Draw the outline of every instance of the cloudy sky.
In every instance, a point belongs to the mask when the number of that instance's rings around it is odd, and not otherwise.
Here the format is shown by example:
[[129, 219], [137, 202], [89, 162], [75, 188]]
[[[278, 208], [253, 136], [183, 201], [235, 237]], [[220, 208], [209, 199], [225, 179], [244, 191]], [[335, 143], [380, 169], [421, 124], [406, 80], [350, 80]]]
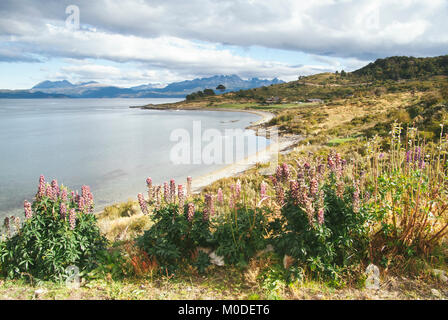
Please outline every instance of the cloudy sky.
[[[394, 55], [433, 56], [448, 54], [448, 0], [277, 0], [78, 0], [0, 0], [0, 88], [12, 89], [28, 88], [41, 81], [67, 79], [74, 82], [95, 80], [102, 83], [125, 86], [153, 83], [164, 83], [219, 74], [236, 74], [242, 77], [279, 78], [287, 81], [295, 79], [300, 75], [339, 70], [354, 70], [378, 58]], [[79, 28], [77, 28], [77, 11], [79, 7]]]

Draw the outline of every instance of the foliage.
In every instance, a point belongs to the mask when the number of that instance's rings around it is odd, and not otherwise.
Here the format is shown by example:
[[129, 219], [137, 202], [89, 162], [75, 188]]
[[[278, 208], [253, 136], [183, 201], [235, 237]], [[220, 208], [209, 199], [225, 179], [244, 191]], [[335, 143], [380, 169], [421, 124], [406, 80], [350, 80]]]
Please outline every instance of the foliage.
[[106, 240], [100, 233], [96, 223], [96, 217], [91, 213], [93, 208], [93, 199], [87, 187], [83, 187], [83, 195], [67, 195], [68, 189], [64, 187], [58, 187], [55, 180], [50, 184], [45, 185], [42, 175], [39, 190], [32, 205], [25, 202], [26, 219], [16, 233], [11, 234], [9, 226], [7, 226], [7, 238], [0, 242], [0, 259], [1, 273], [8, 278], [17, 278], [32, 277], [42, 280], [58, 280], [64, 277], [66, 268], [73, 265], [79, 268], [81, 272], [92, 270], [97, 264], [97, 257], [104, 249], [106, 245]]
[[203, 211], [196, 211], [190, 222], [188, 218], [188, 213], [184, 209], [179, 215], [179, 208], [178, 204], [170, 203], [167, 205], [155, 210], [151, 218], [154, 223], [142, 236], [137, 239], [136, 243], [138, 247], [147, 253], [150, 257], [155, 259], [162, 269], [172, 273], [185, 261], [190, 262], [193, 254], [198, 247], [206, 245], [207, 241], [210, 237], [209, 222]]

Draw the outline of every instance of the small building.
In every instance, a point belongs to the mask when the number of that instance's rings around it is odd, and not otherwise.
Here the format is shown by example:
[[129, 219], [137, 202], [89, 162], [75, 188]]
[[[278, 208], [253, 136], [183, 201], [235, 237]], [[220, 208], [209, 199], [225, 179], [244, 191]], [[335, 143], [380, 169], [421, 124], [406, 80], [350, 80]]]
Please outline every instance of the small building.
[[265, 100], [266, 105], [267, 104], [276, 104], [280, 103], [280, 98], [278, 97], [271, 97]]

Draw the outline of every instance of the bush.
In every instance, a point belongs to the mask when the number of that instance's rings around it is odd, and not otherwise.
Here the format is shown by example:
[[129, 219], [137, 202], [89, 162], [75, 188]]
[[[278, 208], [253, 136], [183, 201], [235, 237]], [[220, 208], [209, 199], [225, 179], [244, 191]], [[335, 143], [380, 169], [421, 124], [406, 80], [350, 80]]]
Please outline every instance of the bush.
[[59, 280], [63, 278], [67, 267], [72, 265], [78, 267], [81, 272], [92, 270], [96, 265], [97, 256], [102, 252], [107, 243], [106, 239], [101, 235], [96, 223], [96, 217], [92, 214], [93, 206], [93, 197], [88, 187], [83, 186], [81, 195], [71, 193], [67, 188], [58, 186], [55, 179], [51, 185], [45, 183], [43, 175], [41, 178], [38, 192], [32, 205], [25, 200], [25, 213], [26, 219], [14, 235], [10, 233], [8, 217], [6, 221], [7, 231], [7, 238], [0, 243], [0, 267], [2, 275], [9, 278], [17, 278], [32, 277], [42, 280]]
[[227, 264], [233, 264], [241, 266], [246, 266], [250, 258], [254, 256], [257, 252], [266, 248], [267, 242], [267, 227], [266, 210], [258, 208], [250, 208], [238, 205], [238, 206], [226, 214], [217, 218], [216, 223], [216, 229], [213, 235], [214, 244], [216, 247], [216, 255], [223, 256]]
[[155, 258], [160, 267], [170, 273], [174, 272], [184, 262], [191, 262], [196, 253], [198, 247], [207, 245], [207, 242], [210, 238], [209, 221], [207, 215], [202, 211], [191, 211], [191, 204], [182, 210], [180, 215], [178, 204], [170, 203], [167, 205], [155, 210], [151, 218], [154, 223], [142, 236], [137, 239], [137, 246], [148, 254], [151, 258]]
[[277, 169], [277, 174], [273, 179], [281, 214], [272, 224], [273, 242], [278, 253], [289, 256], [297, 261], [299, 269], [306, 268], [313, 275], [336, 280], [342, 269], [359, 262], [367, 256], [368, 240], [368, 229], [366, 223], [370, 218], [367, 212], [361, 206], [359, 183], [357, 179], [354, 186], [349, 183], [358, 177], [347, 175], [345, 162], [337, 155], [331, 154], [328, 161], [330, 170], [326, 170], [324, 165], [318, 162], [313, 166], [310, 161], [306, 160], [299, 165], [297, 179], [291, 180], [288, 166], [284, 164]]

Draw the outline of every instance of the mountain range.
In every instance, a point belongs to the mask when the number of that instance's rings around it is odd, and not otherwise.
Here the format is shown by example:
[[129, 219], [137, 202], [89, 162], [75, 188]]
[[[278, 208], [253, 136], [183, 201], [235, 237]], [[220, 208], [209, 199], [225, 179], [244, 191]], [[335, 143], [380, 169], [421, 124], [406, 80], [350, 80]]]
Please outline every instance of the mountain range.
[[[276, 84], [285, 83], [277, 78], [271, 80], [267, 80], [256, 78], [245, 80], [236, 75], [217, 75], [210, 77], [171, 83], [165, 86], [158, 84], [148, 84], [126, 88], [101, 84], [94, 81], [85, 82], [74, 84], [66, 80], [58, 81], [44, 81], [27, 90], [0, 90], [0, 98], [94, 98], [183, 98], [188, 94], [209, 88], [214, 90], [217, 94], [228, 92], [254, 88]], [[222, 85], [227, 89], [223, 90], [216, 90], [218, 85]]]

